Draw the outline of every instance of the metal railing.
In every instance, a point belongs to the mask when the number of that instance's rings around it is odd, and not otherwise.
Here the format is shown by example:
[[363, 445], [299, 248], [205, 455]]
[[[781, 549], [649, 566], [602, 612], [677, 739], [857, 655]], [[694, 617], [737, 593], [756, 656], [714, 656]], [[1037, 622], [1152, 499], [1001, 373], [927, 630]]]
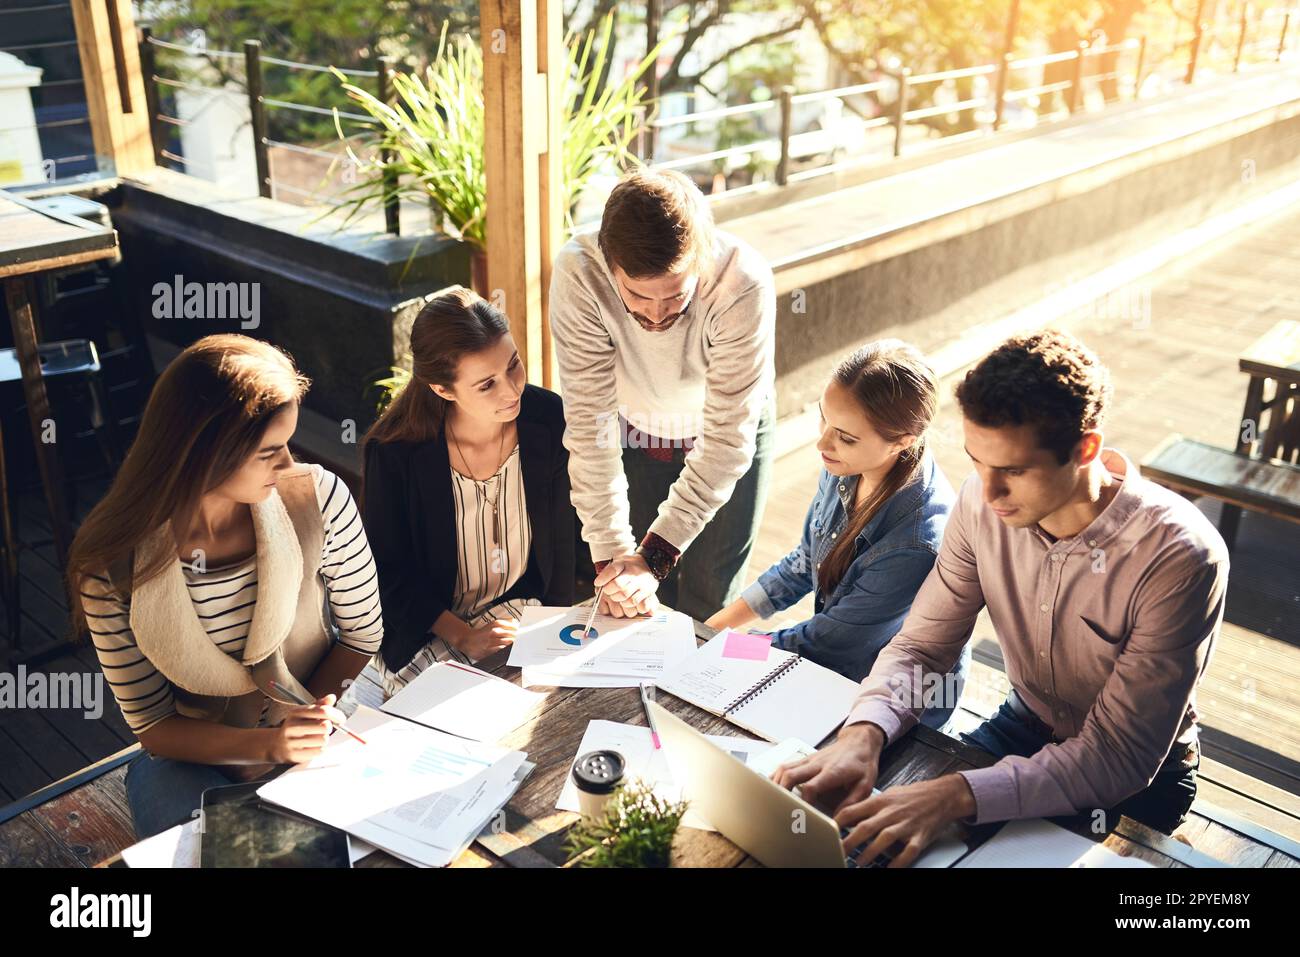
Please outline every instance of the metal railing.
[[[267, 110], [284, 110], [334, 118], [365, 126], [376, 126], [377, 122], [372, 116], [269, 97], [265, 94], [263, 66], [268, 65], [293, 70], [329, 73], [336, 68], [263, 55], [260, 40], [247, 39], [241, 52], [174, 43], [154, 37], [149, 27], [141, 27], [140, 58], [145, 81], [156, 162], [168, 160], [188, 169], [195, 163], [165, 148], [167, 137], [159, 124], [183, 128], [188, 120], [163, 114], [158, 95], [158, 86], [215, 96], [228, 96], [247, 101], [252, 132], [258, 191], [261, 197], [274, 198], [278, 191], [310, 197], [328, 205], [343, 206], [331, 197], [275, 179], [271, 170], [270, 149], [274, 147], [337, 161], [347, 155], [270, 138]], [[244, 90], [202, 85], [159, 76], [156, 47], [190, 55], [243, 62]], [[392, 59], [379, 56], [374, 70], [338, 68], [338, 72], [351, 78], [376, 80], [377, 94], [384, 102], [392, 102]], [[384, 204], [385, 230], [392, 235], [400, 234], [399, 204], [395, 193], [395, 175], [384, 162], [387, 200]]]
[[[1079, 44], [1075, 49], [1022, 58], [1007, 50], [998, 61], [918, 74], [904, 66], [881, 71], [883, 78], [826, 90], [799, 92], [786, 85], [774, 99], [645, 120], [640, 120], [641, 141], [662, 141], [658, 134], [666, 129], [776, 113], [778, 131], [752, 142], [649, 163], [659, 169], [685, 169], [762, 154], [775, 158], [775, 184], [788, 185], [796, 158], [824, 153], [828, 136], [792, 130], [795, 106], [874, 96], [881, 112], [854, 122], [860, 132], [892, 127], [892, 157], [903, 156], [909, 131], [937, 117], [958, 118], [970, 113], [957, 132], [941, 132], [939, 143], [1000, 130], [1006, 123], [1008, 105], [1020, 104], [1036, 110], [1060, 95], [1067, 116], [1086, 110], [1090, 90], [1107, 103], [1122, 99], [1119, 89], [1129, 77], [1131, 99], [1139, 98], [1154, 56], [1146, 35], [1106, 45]], [[272, 198], [277, 190], [319, 198], [332, 205], [340, 205], [325, 196], [272, 178], [269, 148], [338, 160], [342, 154], [271, 138], [268, 133], [268, 109], [334, 117], [370, 128], [377, 124], [372, 116], [266, 97], [263, 84], [263, 66], [327, 73], [334, 68], [262, 55], [260, 40], [245, 40], [243, 52], [198, 48], [162, 40], [141, 29], [140, 53], [145, 76], [156, 157], [188, 166], [191, 162], [163, 148], [167, 136], [160, 124], [183, 128], [187, 121], [160, 112], [158, 86], [246, 98], [252, 125], [259, 195]], [[1233, 73], [1252, 60], [1281, 61], [1292, 41], [1294, 11], [1269, 8], [1252, 19], [1249, 6], [1244, 4], [1237, 22], [1229, 24]], [[155, 48], [244, 63], [245, 91], [200, 86], [158, 75]], [[1190, 37], [1172, 40], [1159, 61], [1162, 66], [1185, 55], [1188, 61], [1182, 82], [1192, 84], [1207, 52], [1223, 48], [1224, 29], [1200, 22]], [[985, 92], [914, 107], [917, 91], [934, 85], [984, 82]], [[347, 77], [375, 80], [378, 98], [393, 103], [392, 60], [377, 57], [374, 69], [339, 69]], [[400, 231], [395, 176], [383, 162], [388, 185], [384, 208], [386, 231], [395, 235]], [[1007, 24], [1008, 47], [1014, 36], [1014, 18]], [[838, 167], [833, 146], [830, 161], [821, 171]], [[1049, 119], [1052, 114], [1039, 111], [1035, 122]], [[1058, 78], [1048, 80], [1043, 74], [1049, 70]]]
[[[31, 126], [0, 128], [0, 133], [35, 131], [82, 126], [89, 128], [90, 123], [88, 115], [64, 119], [43, 121]], [[49, 50], [76, 47], [77, 41], [72, 39], [21, 44], [7, 44], [0, 47], [0, 52], [15, 54], [35, 50]], [[0, 17], [70, 9], [68, 2], [34, 4], [29, 6], [0, 8]], [[47, 175], [52, 182], [56, 177], [59, 163], [74, 163], [98, 159], [93, 153], [52, 157], [43, 157], [42, 162], [48, 165]], [[85, 78], [78, 76], [57, 80], [42, 79], [38, 85], [42, 90], [70, 86], [82, 86]]]
[[[779, 133], [750, 143], [651, 163], [657, 169], [683, 169], [763, 153], [778, 156], [774, 181], [780, 187], [789, 183], [793, 141], [804, 134], [792, 133], [790, 118], [794, 105], [886, 91], [893, 97], [886, 111], [857, 123], [861, 132], [890, 125], [894, 129], [892, 156], [902, 156], [909, 126], [938, 116], [985, 115], [987, 131], [997, 131], [1005, 124], [1007, 104], [1030, 103], [1061, 93], [1069, 116], [1085, 109], [1087, 92], [1131, 77], [1131, 98], [1138, 99], [1152, 59], [1147, 36], [1139, 36], [1103, 46], [1080, 42], [1077, 49], [1027, 57], [1004, 54], [1001, 61], [920, 74], [903, 67], [881, 71], [888, 78], [846, 87], [800, 94], [789, 87], [782, 88], [775, 99], [651, 120], [647, 125], [656, 130], [778, 111], [780, 121]], [[1293, 11], [1267, 8], [1252, 20], [1245, 5], [1237, 22], [1229, 25], [1236, 51], [1231, 70], [1237, 73], [1250, 58], [1281, 62], [1291, 40]], [[910, 103], [918, 87], [987, 77], [993, 83], [990, 93], [913, 108]], [[1165, 58], [1177, 57], [1182, 47], [1188, 47], [1188, 68], [1183, 79], [1188, 84], [1194, 82], [1198, 57], [1209, 28], [1203, 24], [1191, 38], [1173, 41]], [[1069, 77], [1017, 87], [1014, 82], [1029, 72], [1068, 65]], [[1090, 63], [1111, 57], [1110, 69], [1089, 71]], [[947, 140], [980, 132], [977, 122], [969, 130], [940, 137]], [[1279, 21], [1273, 29], [1265, 30], [1267, 20]], [[1122, 57], [1130, 61], [1121, 68]]]

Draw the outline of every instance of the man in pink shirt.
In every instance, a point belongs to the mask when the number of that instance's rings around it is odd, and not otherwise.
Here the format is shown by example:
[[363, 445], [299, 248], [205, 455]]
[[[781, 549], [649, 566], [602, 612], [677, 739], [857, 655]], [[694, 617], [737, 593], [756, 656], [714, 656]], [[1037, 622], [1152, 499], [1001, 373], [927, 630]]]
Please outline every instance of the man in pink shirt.
[[[1181, 823], [1195, 795], [1199, 754], [1195, 692], [1222, 622], [1228, 570], [1227, 548], [1211, 523], [1188, 501], [1140, 477], [1134, 463], [1104, 444], [1101, 430], [1111, 391], [1107, 370], [1090, 350], [1063, 332], [1047, 332], [1009, 339], [969, 371], [957, 389], [967, 452], [976, 467], [958, 494], [934, 568], [922, 586], [899, 633], [879, 655], [837, 740], [815, 755], [777, 770], [774, 779], [833, 812], [866, 862], [892, 849], [895, 866], [907, 866], [949, 822], [1089, 814], [1108, 831], [1122, 813], [1167, 833]], [[977, 613], [988, 607], [1013, 690], [997, 715], [964, 738], [1001, 759], [991, 766], [888, 789], [873, 798], [881, 751], [913, 726], [935, 690], [970, 638]]]

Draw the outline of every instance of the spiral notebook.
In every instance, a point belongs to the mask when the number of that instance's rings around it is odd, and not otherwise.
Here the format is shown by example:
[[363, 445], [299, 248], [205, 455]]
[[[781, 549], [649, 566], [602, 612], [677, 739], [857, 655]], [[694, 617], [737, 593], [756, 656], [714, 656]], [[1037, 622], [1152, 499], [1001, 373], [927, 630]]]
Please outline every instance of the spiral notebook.
[[738, 654], [729, 631], [721, 632], [655, 683], [657, 687], [767, 740], [777, 742], [793, 737], [818, 744], [845, 720], [859, 692], [859, 684], [794, 653], [768, 647], [765, 657], [753, 654], [751, 645]]

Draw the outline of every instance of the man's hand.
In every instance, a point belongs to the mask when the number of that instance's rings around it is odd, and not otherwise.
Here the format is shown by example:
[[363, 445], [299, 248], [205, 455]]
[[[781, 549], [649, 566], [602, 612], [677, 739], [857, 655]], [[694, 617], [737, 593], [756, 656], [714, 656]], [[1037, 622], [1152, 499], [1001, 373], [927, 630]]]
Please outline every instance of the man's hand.
[[633, 617], [655, 613], [659, 605], [656, 594], [659, 583], [641, 555], [634, 553], [616, 557], [597, 575], [594, 584], [596, 588], [605, 587], [599, 612], [616, 617]]
[[852, 828], [843, 842], [846, 853], [861, 845], [866, 844], [858, 860], [868, 864], [881, 854], [897, 848], [889, 867], [908, 867], [949, 823], [973, 815], [976, 810], [974, 797], [964, 778], [958, 774], [950, 774], [936, 779], [894, 787], [839, 809], [835, 815], [838, 825]]
[[778, 767], [771, 777], [780, 786], [791, 789], [797, 786], [803, 799], [834, 814], [870, 795], [878, 775], [879, 757], [885, 743], [884, 732], [879, 726], [866, 722], [845, 727], [831, 745], [806, 758]]

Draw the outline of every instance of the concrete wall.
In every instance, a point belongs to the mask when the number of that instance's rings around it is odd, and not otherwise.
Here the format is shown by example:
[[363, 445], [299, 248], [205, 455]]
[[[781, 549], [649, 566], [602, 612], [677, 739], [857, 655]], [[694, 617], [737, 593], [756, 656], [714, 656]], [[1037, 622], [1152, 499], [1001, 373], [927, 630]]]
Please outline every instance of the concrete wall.
[[[373, 418], [374, 397], [367, 387], [398, 361], [408, 348], [410, 324], [427, 294], [452, 284], [469, 282], [468, 248], [456, 241], [436, 238], [359, 238], [331, 233], [329, 226], [286, 227], [282, 205], [264, 200], [236, 201], [192, 180], [163, 176], [145, 185], [125, 181], [108, 199], [121, 242], [127, 307], [140, 319], [149, 335], [178, 348], [212, 332], [240, 332], [271, 341], [286, 349], [314, 382], [304, 407], [334, 424], [351, 418], [362, 431]], [[186, 282], [259, 283], [260, 320], [256, 328], [243, 328], [239, 319], [158, 318], [154, 313], [154, 284], [171, 282], [178, 273]]]

